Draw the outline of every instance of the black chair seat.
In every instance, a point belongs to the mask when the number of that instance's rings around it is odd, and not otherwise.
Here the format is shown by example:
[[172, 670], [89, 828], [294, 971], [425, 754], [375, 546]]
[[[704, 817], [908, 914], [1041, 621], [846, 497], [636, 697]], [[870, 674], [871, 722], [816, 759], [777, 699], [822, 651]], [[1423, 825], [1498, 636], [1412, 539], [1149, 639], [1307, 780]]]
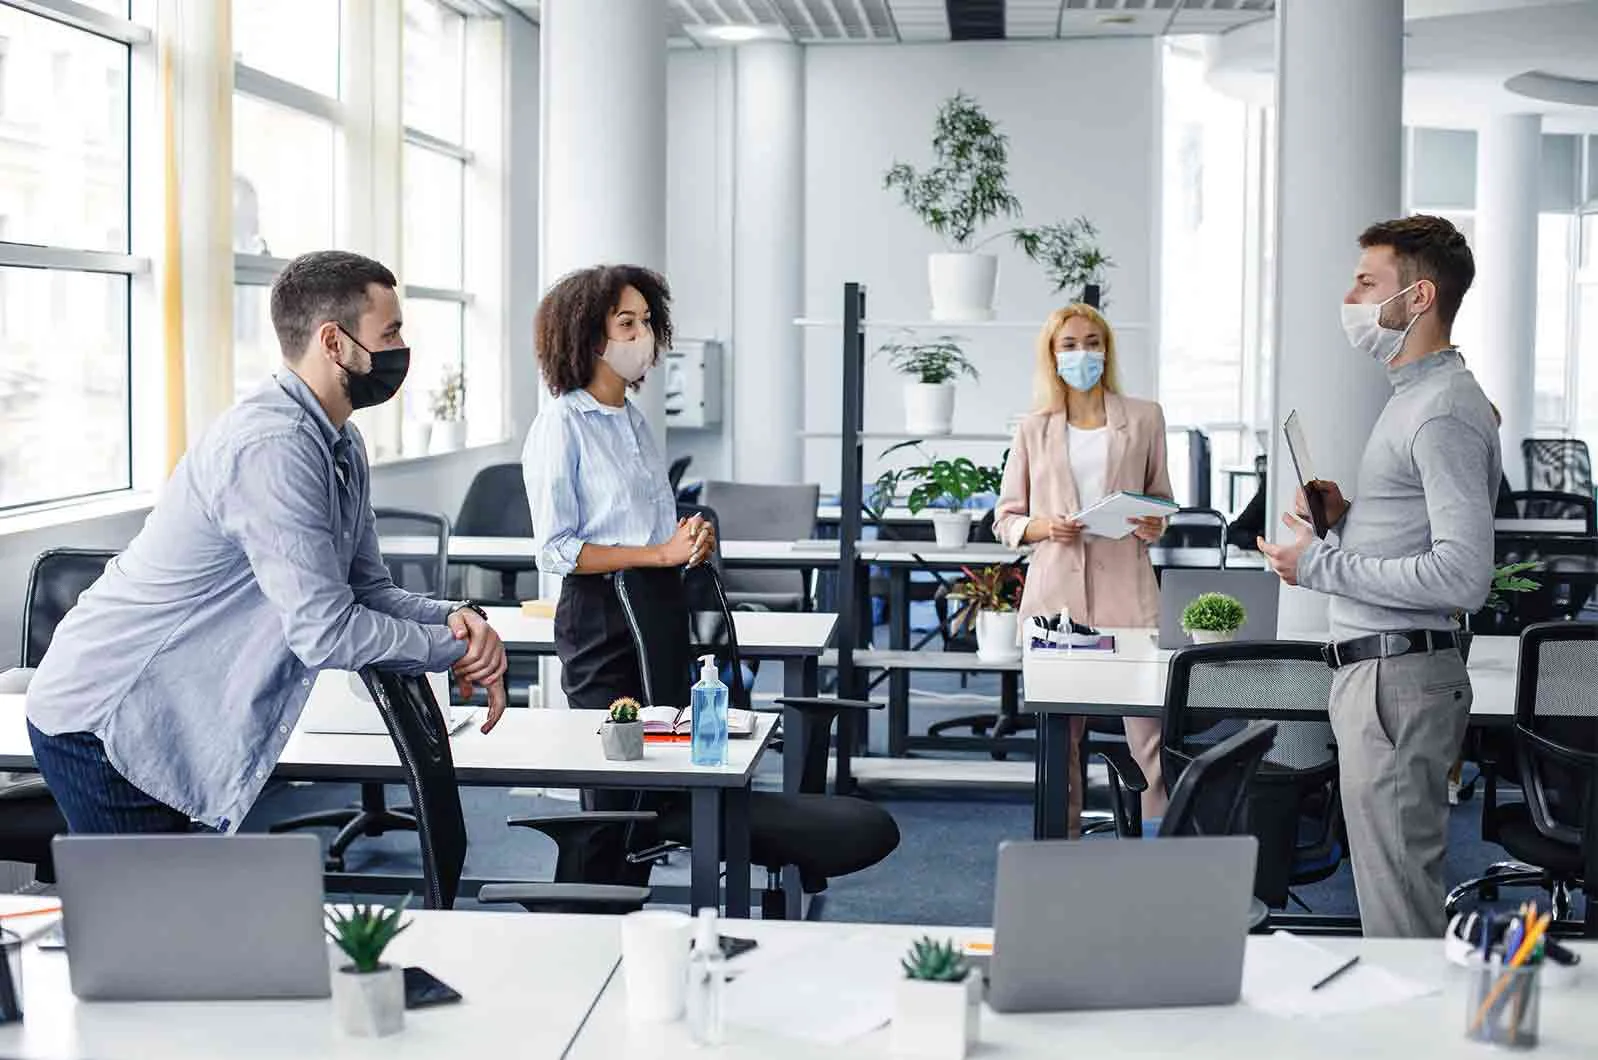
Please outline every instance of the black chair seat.
[[[798, 868], [805, 892], [815, 894], [825, 889], [828, 878], [845, 876], [879, 863], [897, 848], [901, 837], [894, 818], [881, 807], [861, 799], [828, 795], [755, 792], [750, 798], [751, 863], [776, 871], [789, 864]], [[657, 827], [660, 838], [687, 845], [691, 838], [691, 813], [686, 802], [663, 810]]]
[[1559, 875], [1579, 876], [1582, 871], [1582, 852], [1579, 848], [1548, 838], [1538, 831], [1527, 803], [1513, 802], [1497, 806], [1492, 813], [1492, 821], [1497, 830], [1499, 842], [1515, 859], [1537, 866]]

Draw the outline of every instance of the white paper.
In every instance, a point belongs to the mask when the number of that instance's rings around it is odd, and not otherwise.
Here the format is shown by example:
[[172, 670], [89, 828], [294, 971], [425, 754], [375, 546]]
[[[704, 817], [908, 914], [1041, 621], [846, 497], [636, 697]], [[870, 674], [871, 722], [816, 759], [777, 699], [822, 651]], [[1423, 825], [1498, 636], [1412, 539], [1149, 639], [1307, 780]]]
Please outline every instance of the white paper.
[[1329, 951], [1289, 932], [1279, 932], [1250, 940], [1246, 953], [1242, 985], [1242, 1002], [1269, 1014], [1286, 1017], [1340, 1015], [1401, 1003], [1437, 992], [1438, 986], [1402, 977], [1365, 958], [1319, 990], [1312, 987], [1345, 963], [1352, 954]]
[[1107, 539], [1122, 539], [1133, 531], [1129, 519], [1154, 516], [1165, 517], [1177, 512], [1178, 504], [1117, 491], [1071, 517], [1075, 521], [1083, 523], [1087, 533]]
[[887, 1024], [893, 1016], [894, 984], [901, 973], [898, 963], [900, 951], [864, 935], [851, 935], [819, 941], [785, 952], [764, 954], [767, 959], [738, 968], [740, 963], [759, 954], [758, 950], [729, 965], [729, 971], [737, 975], [727, 986], [725, 1017], [728, 1022], [761, 1031], [837, 1047]]

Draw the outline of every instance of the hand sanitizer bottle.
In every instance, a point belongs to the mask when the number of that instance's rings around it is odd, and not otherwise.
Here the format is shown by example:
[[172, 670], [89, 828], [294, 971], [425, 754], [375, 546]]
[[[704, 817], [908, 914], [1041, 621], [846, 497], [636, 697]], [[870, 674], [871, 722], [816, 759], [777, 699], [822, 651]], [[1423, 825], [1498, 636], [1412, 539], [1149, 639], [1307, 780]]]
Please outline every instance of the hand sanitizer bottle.
[[696, 935], [690, 958], [686, 1004], [690, 1036], [699, 1045], [720, 1045], [723, 1039], [723, 1002], [725, 982], [725, 957], [720, 947], [716, 910], [710, 906], [699, 910]]
[[707, 654], [700, 657], [702, 668], [700, 681], [693, 686], [691, 694], [691, 762], [699, 766], [718, 766], [726, 764], [728, 732], [728, 689], [720, 680], [717, 673], [714, 654]]

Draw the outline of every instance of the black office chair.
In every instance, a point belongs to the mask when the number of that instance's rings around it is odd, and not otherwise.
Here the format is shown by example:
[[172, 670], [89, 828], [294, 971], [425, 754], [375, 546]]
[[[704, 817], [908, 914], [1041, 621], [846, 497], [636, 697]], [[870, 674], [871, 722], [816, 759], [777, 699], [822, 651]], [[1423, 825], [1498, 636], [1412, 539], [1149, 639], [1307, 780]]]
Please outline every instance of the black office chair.
[[1535, 886], [1549, 893], [1556, 918], [1566, 920], [1572, 908], [1571, 891], [1584, 891], [1584, 935], [1598, 938], [1598, 702], [1591, 691], [1598, 682], [1598, 623], [1559, 622], [1534, 625], [1522, 632], [1517, 680], [1513, 744], [1516, 779], [1522, 788], [1523, 800], [1498, 804], [1495, 783], [1490, 779], [1484, 788], [1483, 831], [1517, 860], [1493, 864], [1484, 876], [1461, 884], [1449, 893], [1445, 908], [1451, 917], [1473, 893], [1492, 901], [1502, 887]]
[[[117, 554], [113, 551], [60, 548], [40, 553], [31, 568], [25, 592], [19, 669], [0, 674], [5, 691], [25, 692], [33, 671], [40, 664], [62, 619]], [[0, 797], [0, 859], [32, 865], [38, 882], [55, 883], [51, 846], [53, 836], [67, 833], [68, 825], [40, 777], [17, 778]]]
[[1149, 548], [1149, 555], [1158, 576], [1166, 569], [1221, 569], [1225, 567], [1227, 542], [1227, 522], [1223, 514], [1212, 509], [1184, 507], [1173, 513], [1160, 540]]
[[1248, 834], [1248, 796], [1260, 767], [1273, 745], [1277, 730], [1276, 723], [1256, 721], [1234, 735], [1216, 744], [1193, 759], [1171, 789], [1168, 809], [1161, 821], [1158, 837]]
[[1550, 490], [1510, 490], [1504, 499], [1513, 510], [1496, 513], [1499, 518], [1581, 520], [1585, 523], [1582, 532], [1590, 536], [1598, 533], [1598, 503], [1591, 494], [1581, 494]]
[[[401, 537], [429, 540], [433, 546], [424, 554], [385, 552], [383, 557], [393, 582], [408, 591], [437, 598], [444, 596], [448, 586], [448, 545], [451, 527], [448, 518], [437, 513], [388, 508], [374, 509], [376, 531], [380, 540]], [[326, 865], [329, 872], [343, 872], [348, 849], [359, 837], [377, 837], [391, 831], [416, 831], [417, 823], [412, 807], [388, 808], [383, 784], [367, 783], [361, 784], [359, 805], [293, 816], [269, 825], [268, 832], [275, 834], [307, 828], [339, 828], [326, 853]]]
[[[820, 895], [830, 879], [866, 869], [888, 856], [899, 844], [899, 831], [892, 817], [882, 808], [861, 799], [826, 793], [828, 755], [833, 724], [881, 704], [828, 698], [782, 697], [775, 702], [783, 711], [784, 793], [754, 792], [750, 798], [751, 862], [767, 869], [768, 883], [762, 898], [763, 915], [771, 919], [786, 916], [786, 902], [779, 883], [782, 868], [794, 866], [805, 894]], [[639, 568], [616, 573], [614, 583], [633, 634], [648, 703], [688, 704], [696, 651], [711, 651], [730, 668], [729, 698], [732, 705], [749, 708], [749, 692], [743, 685], [733, 616], [715, 569], [702, 565], [685, 574], [690, 590], [684, 588], [684, 572], [674, 568]], [[685, 847], [691, 840], [691, 815], [686, 802], [676, 800], [663, 803], [653, 832], [665, 843]], [[714, 600], [714, 610], [695, 613], [689, 609], [689, 599]], [[638, 853], [653, 857], [658, 849]], [[812, 916], [820, 909], [813, 901]]]
[[1586, 443], [1580, 439], [1562, 438], [1529, 438], [1522, 441], [1521, 446], [1527, 488], [1533, 490], [1550, 490], [1589, 496], [1593, 495], [1592, 461]]
[[671, 462], [668, 469], [668, 483], [673, 495], [677, 494], [686, 471], [692, 462], [692, 456], [681, 456]]
[[[423, 869], [425, 908], [451, 909], [458, 894], [468, 840], [446, 723], [425, 676], [400, 674], [368, 667], [361, 674], [386, 724], [401, 761], [416, 814]], [[476, 898], [484, 904], [517, 904], [531, 911], [623, 913], [638, 909], [650, 898], [648, 888], [590, 885], [562, 876], [570, 864], [557, 863], [554, 883], [496, 883], [483, 886]], [[518, 823], [543, 831], [561, 845], [577, 834], [621, 820], [648, 820], [651, 814], [607, 814], [601, 822], [590, 816], [521, 819]]]
[[[455, 522], [455, 533], [461, 536], [530, 538], [534, 535], [521, 464], [514, 463], [488, 466], [478, 472], [469, 487]], [[517, 584], [519, 575], [531, 569], [531, 563], [506, 563], [480, 562], [472, 565], [500, 574], [500, 603], [515, 607], [519, 602]]]

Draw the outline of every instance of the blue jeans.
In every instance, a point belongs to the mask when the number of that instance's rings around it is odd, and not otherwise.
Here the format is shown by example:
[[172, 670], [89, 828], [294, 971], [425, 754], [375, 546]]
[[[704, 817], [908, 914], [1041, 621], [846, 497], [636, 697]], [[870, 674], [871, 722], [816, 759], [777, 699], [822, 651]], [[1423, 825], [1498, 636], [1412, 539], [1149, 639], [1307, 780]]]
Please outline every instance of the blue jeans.
[[137, 789], [113, 767], [99, 738], [85, 731], [48, 736], [28, 722], [28, 730], [36, 764], [73, 834], [114, 833], [175, 833], [191, 831], [190, 818]]

